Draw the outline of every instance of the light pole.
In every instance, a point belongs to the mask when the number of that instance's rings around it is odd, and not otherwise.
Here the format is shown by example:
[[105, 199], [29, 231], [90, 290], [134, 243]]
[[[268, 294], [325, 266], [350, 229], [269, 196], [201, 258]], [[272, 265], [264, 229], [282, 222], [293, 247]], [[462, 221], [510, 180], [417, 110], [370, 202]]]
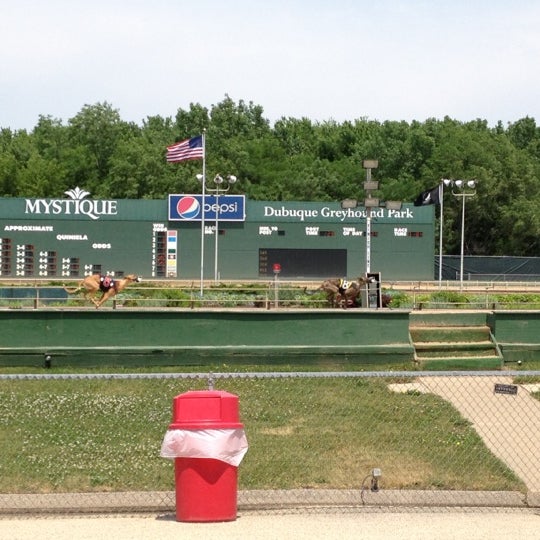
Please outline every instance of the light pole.
[[443, 252], [443, 238], [444, 206], [444, 187], [450, 184], [452, 180], [446, 179], [441, 179], [439, 186], [440, 215], [439, 224], [439, 276], [438, 274], [439, 282], [439, 288], [441, 287], [442, 283]]
[[[220, 174], [216, 174], [213, 179], [215, 187], [211, 188], [205, 185], [205, 177], [201, 174], [197, 174], [196, 177], [202, 184], [204, 193], [205, 189], [209, 192], [215, 193], [215, 203], [214, 207], [215, 217], [215, 242], [214, 265], [214, 281], [218, 282], [218, 254], [219, 220], [220, 207], [219, 206], [219, 194], [228, 192], [232, 184], [233, 184], [237, 181], [237, 177], [233, 175], [228, 175], [224, 178]], [[203, 198], [203, 207], [205, 203], [204, 196]], [[226, 183], [226, 188], [221, 186]]]
[[[452, 185], [452, 194], [457, 198], [461, 198], [462, 202], [461, 223], [461, 237], [460, 260], [460, 292], [463, 287], [464, 257], [464, 240], [465, 218], [465, 206], [466, 198], [473, 197], [476, 193], [476, 180], [452, 180], [444, 179], [443, 182], [446, 186]], [[454, 186], [458, 191], [454, 191]]]
[[378, 182], [371, 180], [371, 170], [378, 168], [378, 160], [363, 160], [363, 167], [366, 171], [366, 180], [364, 183], [364, 189], [366, 193], [366, 197], [364, 203], [366, 210], [366, 275], [370, 273], [371, 259], [371, 228], [372, 208], [379, 206], [379, 199], [372, 198], [372, 191], [377, 190], [378, 188]]
[[[364, 188], [366, 196], [363, 202], [366, 210], [366, 275], [370, 273], [371, 261], [371, 229], [372, 209], [376, 207], [384, 207], [388, 210], [396, 211], [401, 209], [402, 205], [402, 201], [387, 200], [389, 201], [381, 201], [377, 198], [372, 197], [372, 192], [378, 189], [379, 181], [371, 181], [371, 170], [378, 167], [378, 160], [363, 160], [363, 168], [366, 169], [366, 180], [364, 183]], [[359, 200], [350, 198], [341, 201], [341, 208], [346, 209], [358, 208]]]

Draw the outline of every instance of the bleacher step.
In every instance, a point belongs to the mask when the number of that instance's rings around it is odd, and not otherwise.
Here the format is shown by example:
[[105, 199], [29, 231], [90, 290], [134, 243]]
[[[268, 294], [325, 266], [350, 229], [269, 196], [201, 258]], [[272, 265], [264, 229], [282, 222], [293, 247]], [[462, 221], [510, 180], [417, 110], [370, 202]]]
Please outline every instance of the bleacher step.
[[436, 370], [477, 369], [499, 369], [503, 363], [503, 359], [487, 323], [486, 314], [481, 312], [454, 312], [428, 313], [412, 314], [409, 329], [411, 340], [415, 350], [415, 361], [424, 369]]

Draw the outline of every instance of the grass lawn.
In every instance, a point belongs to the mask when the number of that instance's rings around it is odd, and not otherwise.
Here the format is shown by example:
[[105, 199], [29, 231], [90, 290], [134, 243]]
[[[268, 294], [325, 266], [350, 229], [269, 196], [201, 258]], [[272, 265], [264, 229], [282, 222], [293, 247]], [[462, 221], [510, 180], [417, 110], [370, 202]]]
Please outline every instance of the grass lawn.
[[[472, 427], [448, 403], [434, 395], [391, 393], [386, 385], [394, 380], [379, 377], [291, 378], [250, 378], [217, 379], [215, 387], [237, 394], [250, 448], [239, 469], [239, 489], [303, 488], [358, 488], [374, 466], [382, 469], [385, 489], [523, 490], [524, 486], [507, 467], [490, 453]], [[173, 462], [159, 457], [161, 442], [171, 420], [172, 397], [188, 390], [208, 388], [205, 379], [68, 379], [64, 380], [0, 380], [0, 493], [30, 492], [164, 490], [174, 490]]]

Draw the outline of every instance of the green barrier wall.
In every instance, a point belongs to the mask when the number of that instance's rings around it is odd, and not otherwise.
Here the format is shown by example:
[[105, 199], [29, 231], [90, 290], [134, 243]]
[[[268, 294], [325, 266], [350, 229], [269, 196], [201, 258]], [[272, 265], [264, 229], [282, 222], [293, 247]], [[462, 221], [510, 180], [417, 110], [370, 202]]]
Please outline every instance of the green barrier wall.
[[540, 311], [524, 310], [507, 311], [497, 310], [492, 313], [488, 319], [490, 325], [493, 333], [502, 351], [505, 362], [511, 362], [533, 360], [540, 360]]
[[[323, 362], [339, 362], [365, 365], [414, 362], [414, 349], [408, 328], [415, 315], [406, 310], [373, 309], [329, 310], [254, 310], [110, 309], [47, 309], [0, 310], [0, 365], [8, 366], [79, 365], [85, 366], [110, 365], [132, 366], [143, 365], [224, 365], [229, 362], [250, 364], [301, 363], [307, 365]], [[505, 363], [540, 359], [540, 311], [494, 311], [477, 315], [485, 317], [502, 352]], [[448, 322], [449, 312], [440, 311], [441, 322]], [[464, 316], [454, 310], [453, 316]]]
[[213, 362], [244, 361], [251, 363], [333, 360], [368, 363], [380, 363], [413, 361], [414, 351], [409, 338], [409, 312], [404, 310], [181, 310], [69, 310], [42, 309], [38, 310], [8, 310], [0, 312], [0, 365], [42, 365], [46, 356], [53, 365], [72, 364], [97, 365], [101, 363], [196, 365]]

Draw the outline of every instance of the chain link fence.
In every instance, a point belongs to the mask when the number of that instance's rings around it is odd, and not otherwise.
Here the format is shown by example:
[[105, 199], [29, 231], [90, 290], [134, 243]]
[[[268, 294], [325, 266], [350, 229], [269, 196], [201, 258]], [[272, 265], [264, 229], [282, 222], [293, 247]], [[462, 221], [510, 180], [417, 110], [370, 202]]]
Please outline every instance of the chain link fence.
[[172, 397], [189, 390], [220, 389], [239, 395], [241, 417], [250, 447], [239, 468], [238, 511], [309, 511], [314, 508], [407, 507], [540, 507], [540, 371], [500, 372], [365, 372], [183, 373], [0, 375], [0, 513], [30, 513], [172, 511], [175, 507], [173, 462], [160, 457], [161, 442], [171, 420]]

